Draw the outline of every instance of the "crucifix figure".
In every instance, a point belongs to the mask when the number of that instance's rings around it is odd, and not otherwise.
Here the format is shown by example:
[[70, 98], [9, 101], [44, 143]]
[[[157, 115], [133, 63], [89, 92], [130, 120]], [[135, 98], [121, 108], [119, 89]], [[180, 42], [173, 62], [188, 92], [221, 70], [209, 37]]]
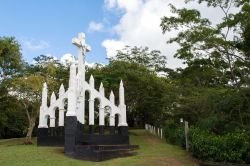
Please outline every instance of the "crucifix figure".
[[91, 50], [90, 46], [86, 44], [85, 39], [85, 35], [84, 33], [80, 33], [77, 35], [79, 36], [72, 39], [72, 44], [73, 44], [77, 47], [79, 51], [78, 56], [78, 74], [77, 91], [78, 95], [77, 97], [78, 103], [76, 111], [77, 116], [79, 123], [80, 121], [83, 125], [84, 123], [85, 115], [85, 94], [84, 85], [83, 87], [85, 80], [85, 59], [86, 53], [90, 51]]
[[85, 56], [85, 53], [91, 51], [91, 47], [85, 43], [85, 34], [81, 32], [81, 33], [78, 34], [78, 38], [74, 38], [72, 39], [72, 43], [79, 48], [82, 55]]

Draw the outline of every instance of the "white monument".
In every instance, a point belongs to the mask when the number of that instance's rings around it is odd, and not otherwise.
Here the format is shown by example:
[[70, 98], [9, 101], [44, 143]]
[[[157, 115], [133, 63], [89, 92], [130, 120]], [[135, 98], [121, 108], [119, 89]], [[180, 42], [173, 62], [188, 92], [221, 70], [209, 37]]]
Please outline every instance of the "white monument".
[[[66, 91], [63, 85], [60, 86], [58, 99], [53, 91], [51, 96], [49, 106], [47, 102], [48, 92], [47, 84], [44, 82], [42, 93], [42, 103], [40, 109], [39, 123], [37, 135], [37, 146], [64, 146], [65, 154], [74, 157], [96, 161], [100, 161], [111, 158], [129, 155], [133, 155], [133, 150], [138, 149], [139, 145], [130, 145], [129, 143], [128, 128], [126, 116], [126, 107], [125, 103], [123, 82], [120, 80], [119, 95], [119, 105], [115, 106], [115, 97], [112, 91], [110, 92], [109, 99], [105, 97], [104, 88], [102, 82], [100, 85], [99, 90], [96, 90], [94, 85], [95, 83], [92, 74], [88, 82], [85, 79], [85, 54], [90, 51], [90, 47], [85, 42], [85, 37], [84, 33], [79, 33], [78, 38], [73, 38], [72, 43], [79, 49], [78, 60], [78, 66], [74, 61], [70, 66], [69, 88]], [[99, 100], [99, 122], [98, 126], [99, 130], [99, 134], [94, 133], [95, 124], [94, 103], [95, 99]], [[89, 112], [88, 123], [85, 119], [85, 92], [89, 91]], [[109, 126], [108, 126], [110, 133], [108, 134], [104, 132], [105, 122], [107, 116], [109, 120]], [[58, 125], [54, 124], [56, 123], [55, 111], [59, 110], [59, 116]], [[115, 116], [118, 115], [118, 132], [116, 132], [115, 121]], [[68, 105], [67, 110], [65, 110], [65, 100], [68, 99]], [[89, 126], [89, 132], [84, 131], [85, 126]], [[66, 113], [66, 118], [64, 119], [65, 111]], [[50, 120], [48, 125], [48, 119]]]
[[[72, 43], [77, 47], [79, 51], [78, 56], [78, 66], [73, 61], [70, 67], [70, 73], [69, 86], [68, 90], [65, 90], [63, 84], [60, 87], [59, 92], [59, 96], [57, 99], [54, 92], [52, 93], [49, 106], [48, 107], [47, 98], [48, 91], [46, 82], [44, 84], [42, 94], [42, 103], [40, 109], [39, 124], [38, 128], [42, 128], [55, 127], [55, 112], [58, 107], [59, 111], [59, 117], [58, 126], [64, 126], [64, 112], [66, 111], [66, 116], [76, 116], [78, 121], [82, 124], [94, 125], [94, 100], [98, 99], [100, 103], [99, 110], [99, 126], [104, 126], [105, 115], [106, 117], [109, 113], [109, 126], [115, 126], [115, 115], [117, 114], [119, 119], [118, 122], [119, 122], [118, 126], [127, 126], [126, 113], [126, 107], [124, 97], [124, 92], [123, 81], [120, 82], [119, 95], [119, 106], [115, 106], [115, 99], [114, 95], [112, 91], [110, 93], [109, 99], [105, 97], [103, 84], [101, 82], [99, 90], [94, 89], [94, 79], [92, 74], [88, 83], [85, 79], [85, 59], [86, 53], [92, 49], [85, 42], [85, 33], [79, 33], [78, 38], [73, 38]], [[89, 122], [85, 122], [85, 91], [89, 91]], [[68, 109], [66, 110], [64, 108], [66, 98], [68, 101]], [[50, 125], [47, 124], [48, 118], [50, 119]], [[107, 107], [111, 108], [105, 110]]]

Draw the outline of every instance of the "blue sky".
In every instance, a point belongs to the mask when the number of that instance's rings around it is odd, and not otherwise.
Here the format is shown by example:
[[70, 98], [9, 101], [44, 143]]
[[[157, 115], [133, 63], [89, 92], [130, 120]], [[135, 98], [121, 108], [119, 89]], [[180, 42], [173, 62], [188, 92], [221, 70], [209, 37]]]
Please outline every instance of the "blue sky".
[[217, 9], [209, 8], [205, 5], [199, 5], [194, 2], [188, 4], [184, 4], [184, 0], [69, 0], [0, 0], [0, 36], [14, 36], [20, 43], [22, 47], [22, 52], [25, 60], [31, 63], [33, 58], [42, 54], [56, 56], [59, 60], [62, 56], [69, 55], [77, 55], [77, 49], [71, 43], [71, 38], [76, 37], [79, 32], [84, 32], [86, 35], [86, 42], [91, 46], [92, 50], [88, 55], [86, 59], [88, 63], [108, 63], [106, 58], [115, 56], [117, 50], [121, 50], [125, 45], [143, 47], [147, 46], [152, 50], [160, 50], [162, 54], [167, 57], [168, 67], [173, 68], [183, 66], [181, 61], [173, 57], [179, 45], [174, 44], [165, 44], [170, 37], [176, 36], [176, 32], [171, 32], [163, 35], [160, 26], [161, 18], [172, 14], [169, 7], [169, 3], [173, 4], [178, 8], [186, 7], [187, 8], [195, 8], [200, 10], [202, 16], [212, 19], [213, 22], [218, 22], [221, 18], [222, 12]]
[[105, 22], [105, 27], [111, 27], [119, 18], [106, 12], [105, 13], [104, 2], [100, 0], [92, 1], [94, 0], [74, 0], [70, 1], [66, 0], [42, 0], [38, 1], [30, 0], [0, 0], [0, 36], [13, 36], [20, 42], [24, 59], [31, 63], [33, 58], [42, 54], [49, 54], [59, 58], [66, 53], [77, 54], [77, 50], [71, 43], [71, 39], [76, 36], [80, 32], [84, 32], [86, 35], [86, 41], [92, 47], [92, 51], [87, 56], [87, 62], [95, 62], [106, 63], [106, 53], [105, 48], [100, 45], [105, 38], [111, 37], [115, 38], [115, 34], [101, 31], [93, 31], [89, 29], [89, 24], [91, 21], [100, 22]]

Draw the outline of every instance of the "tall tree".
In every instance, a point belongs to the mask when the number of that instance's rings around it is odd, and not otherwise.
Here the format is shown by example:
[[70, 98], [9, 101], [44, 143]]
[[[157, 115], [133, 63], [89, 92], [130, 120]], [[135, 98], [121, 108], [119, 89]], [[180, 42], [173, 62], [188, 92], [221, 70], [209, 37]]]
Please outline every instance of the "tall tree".
[[44, 77], [37, 75], [28, 75], [30, 76], [25, 76], [16, 78], [12, 81], [12, 85], [9, 91], [10, 94], [17, 97], [18, 101], [21, 102], [24, 107], [25, 112], [28, 120], [28, 126], [26, 138], [25, 143], [28, 144], [32, 144], [32, 139], [31, 141], [33, 130], [35, 126], [39, 111], [41, 101], [41, 96], [42, 86], [44, 81]]
[[[201, 15], [199, 11], [194, 9], [178, 9], [171, 5], [171, 11], [176, 15], [168, 17], [166, 16], [162, 18], [161, 26], [163, 33], [173, 30], [178, 30], [179, 32], [177, 36], [167, 41], [170, 43], [177, 42], [180, 46], [175, 56], [186, 61], [187, 65], [198, 59], [202, 59], [203, 61], [207, 61], [220, 71], [228, 80], [227, 84], [232, 84], [235, 88], [239, 88], [243, 85], [250, 84], [245, 80], [249, 80], [249, 64], [248, 47], [246, 38], [248, 38], [249, 26], [249, 1], [247, 0], [242, 1], [236, 0], [198, 0], [199, 3], [207, 3], [208, 7], [212, 7], [220, 9], [225, 14], [221, 22], [215, 25], [207, 18], [201, 18]], [[230, 13], [230, 9], [234, 6], [241, 10], [237, 13]], [[188, 3], [191, 0], [187, 0]]]
[[20, 70], [23, 64], [22, 57], [20, 50], [20, 46], [18, 42], [12, 37], [0, 37], [0, 76], [1, 80], [15, 73], [19, 70]]
[[68, 68], [64, 66], [57, 61], [52, 58], [54, 57], [49, 57], [42, 55], [35, 58], [35, 63], [31, 65], [26, 64], [25, 69], [19, 76], [13, 79], [9, 88], [9, 94], [17, 97], [18, 101], [22, 103], [25, 111], [28, 123], [27, 132], [25, 143], [30, 145], [32, 142], [31, 140], [33, 131], [38, 115], [41, 103], [41, 98], [42, 86], [44, 82], [47, 82], [49, 89], [50, 95], [53, 91], [57, 92], [61, 83], [63, 83], [67, 86], [66, 82], [68, 82], [67, 77], [68, 79]]
[[[231, 121], [236, 122], [243, 128], [249, 123], [247, 120], [250, 114], [249, 109], [249, 79], [250, 71], [249, 46], [249, 42], [250, 9], [249, 0], [197, 0], [198, 3], [206, 3], [208, 7], [212, 7], [222, 11], [224, 15], [220, 23], [216, 24], [212, 23], [208, 18], [202, 18], [200, 12], [195, 9], [178, 9], [170, 4], [171, 10], [174, 16], [166, 16], [162, 18], [161, 25], [163, 33], [177, 30], [178, 34], [167, 42], [170, 43], [177, 42], [180, 46], [175, 55], [176, 57], [184, 60], [187, 65], [186, 69], [180, 69], [176, 72], [172, 72], [170, 77], [176, 79], [181, 90], [179, 92], [179, 106], [183, 114], [189, 114], [189, 118], [196, 120], [198, 116], [205, 115], [204, 118], [209, 115], [218, 115], [217, 117], [226, 117], [225, 126]], [[231, 12], [230, 8], [237, 8], [236, 12]], [[187, 0], [188, 3], [193, 0]]]
[[116, 56], [110, 59], [112, 60], [110, 61], [114, 60], [127, 61], [125, 62], [136, 63], [142, 65], [148, 68], [158, 72], [167, 70], [167, 61], [166, 56], [162, 55], [161, 56], [161, 52], [157, 50], [151, 50], [147, 47], [134, 47], [126, 46], [124, 49], [120, 50], [118, 50]]
[[[127, 112], [128, 122], [130, 126], [143, 126], [145, 122], [152, 123], [156, 123], [159, 125], [164, 119], [168, 113], [172, 108], [172, 102], [174, 98], [173, 89], [173, 87], [169, 84], [167, 79], [163, 77], [158, 77], [155, 71], [150, 70], [141, 64], [118, 60], [114, 60], [107, 65], [102, 67], [88, 69], [87, 79], [91, 73], [94, 75], [96, 88], [99, 86], [101, 81], [103, 82], [105, 89], [105, 93], [108, 96], [111, 90], [115, 90], [114, 91], [115, 96], [119, 96], [118, 93], [120, 79], [124, 80], [125, 92], [125, 97], [127, 108]], [[119, 103], [118, 98], [116, 98], [116, 103]]]
[[21, 53], [21, 49], [19, 44], [15, 39], [14, 37], [0, 37], [0, 127], [0, 137], [3, 138], [18, 137], [23, 136], [24, 129], [25, 123], [24, 116], [22, 116], [22, 106], [18, 103], [14, 97], [8, 95], [8, 90], [7, 90], [9, 83], [13, 77], [18, 75], [21, 71], [23, 67], [23, 62]]

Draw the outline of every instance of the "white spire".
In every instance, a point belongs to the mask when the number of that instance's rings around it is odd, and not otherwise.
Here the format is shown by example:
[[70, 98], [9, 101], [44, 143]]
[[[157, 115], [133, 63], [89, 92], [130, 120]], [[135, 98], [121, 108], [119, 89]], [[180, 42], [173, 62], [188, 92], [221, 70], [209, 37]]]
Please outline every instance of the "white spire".
[[90, 77], [89, 83], [91, 87], [94, 87], [94, 78], [92, 74]]
[[72, 62], [71, 66], [70, 67], [70, 77], [69, 84], [69, 88], [73, 86], [75, 86], [76, 73], [76, 69], [75, 62]]
[[113, 92], [112, 89], [109, 97], [110, 100], [114, 105], [115, 101], [115, 97]]
[[125, 103], [124, 93], [124, 89], [122, 80], [120, 81], [119, 94], [119, 103], [120, 105], [124, 105]]
[[101, 91], [103, 87], [103, 83], [101, 82], [99, 89], [99, 91]]
[[47, 86], [46, 82], [44, 82], [42, 92], [42, 104], [43, 106], [47, 106], [47, 92], [48, 94]]
[[121, 79], [120, 83], [120, 87], [123, 87], [123, 81]]
[[74, 62], [73, 62], [70, 67], [70, 77], [69, 81], [68, 98], [68, 110], [66, 114], [66, 116], [76, 116], [76, 90], [77, 86], [76, 83], [76, 67]]
[[54, 92], [53, 91], [50, 99], [50, 105], [51, 105], [56, 101], [56, 97]]
[[61, 84], [59, 91], [59, 96], [61, 96], [65, 93], [65, 89], [63, 84]]
[[104, 89], [102, 81], [99, 88], [99, 92], [104, 96], [105, 94], [104, 93]]

